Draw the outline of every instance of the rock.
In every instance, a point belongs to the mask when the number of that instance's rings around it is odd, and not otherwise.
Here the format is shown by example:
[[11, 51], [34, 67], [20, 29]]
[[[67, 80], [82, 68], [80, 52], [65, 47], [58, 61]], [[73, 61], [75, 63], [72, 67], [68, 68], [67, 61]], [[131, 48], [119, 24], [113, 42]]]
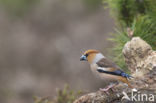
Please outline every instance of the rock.
[[[132, 74], [133, 72], [133, 75], [138, 76], [142, 76], [151, 70], [156, 67], [156, 51], [153, 51], [150, 45], [148, 44], [143, 40], [138, 37], [134, 37], [133, 39], [132, 37], [132, 40], [126, 43], [123, 49], [123, 54], [125, 58], [125, 61], [127, 65], [129, 70], [130, 70]], [[135, 75], [136, 74], [138, 75]]]
[[131, 73], [133, 77], [135, 77], [134, 81], [133, 81], [136, 86], [136, 87], [143, 88], [147, 87], [150, 88], [156, 88], [155, 84], [156, 72], [156, 51], [152, 50], [152, 47], [143, 40], [142, 39], [138, 37], [133, 37], [132, 40], [126, 43], [122, 51], [125, 59], [126, 64]]
[[[152, 100], [151, 101], [153, 102], [150, 102], [149, 99], [151, 94], [152, 96], [156, 95], [156, 91], [155, 89], [151, 90], [153, 89], [148, 90], [150, 89], [142, 89], [137, 91], [133, 91], [133, 94], [131, 89], [131, 91], [129, 91], [121, 89], [120, 89], [115, 92], [109, 92], [109, 94], [103, 93], [105, 92], [98, 91], [93, 93], [89, 93], [80, 97], [81, 98], [76, 99], [73, 103], [138, 103], [138, 102], [140, 99], [140, 102], [139, 103], [154, 103], [153, 101], [156, 101], [156, 97], [152, 98]], [[141, 97], [144, 95], [147, 95], [147, 100], [145, 101], [141, 99], [146, 99]], [[131, 96], [134, 95], [133, 97]], [[120, 88], [122, 88], [121, 86]], [[134, 96], [134, 100], [133, 98]]]
[[111, 91], [110, 90], [108, 95], [107, 93], [100, 91], [98, 91], [94, 93], [89, 93], [83, 96], [82, 96], [73, 102], [74, 103], [115, 103], [115, 100], [117, 102], [119, 97], [120, 98], [124, 95], [122, 94], [119, 92], [120, 93], [117, 92], [115, 93]]

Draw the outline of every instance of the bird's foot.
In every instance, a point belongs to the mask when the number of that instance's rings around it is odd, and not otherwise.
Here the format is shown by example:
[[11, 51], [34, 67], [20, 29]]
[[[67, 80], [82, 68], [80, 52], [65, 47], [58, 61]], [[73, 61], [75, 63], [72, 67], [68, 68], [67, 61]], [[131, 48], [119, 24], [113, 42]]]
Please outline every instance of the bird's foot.
[[109, 94], [108, 90], [109, 90], [108, 86], [107, 88], [100, 88], [99, 90], [106, 93], [107, 94]]
[[112, 84], [110, 85], [105, 88], [100, 88], [100, 91], [105, 92], [108, 94], [110, 93], [108, 92], [110, 89], [114, 92], [115, 91], [113, 87], [116, 85], [114, 84]]

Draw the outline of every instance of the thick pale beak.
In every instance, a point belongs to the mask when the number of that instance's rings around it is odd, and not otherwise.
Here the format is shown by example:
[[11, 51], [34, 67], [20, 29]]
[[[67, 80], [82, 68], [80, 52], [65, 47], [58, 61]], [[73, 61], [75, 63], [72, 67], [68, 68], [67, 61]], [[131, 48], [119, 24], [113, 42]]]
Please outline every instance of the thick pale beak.
[[87, 57], [84, 55], [83, 54], [80, 58], [80, 61], [87, 61]]

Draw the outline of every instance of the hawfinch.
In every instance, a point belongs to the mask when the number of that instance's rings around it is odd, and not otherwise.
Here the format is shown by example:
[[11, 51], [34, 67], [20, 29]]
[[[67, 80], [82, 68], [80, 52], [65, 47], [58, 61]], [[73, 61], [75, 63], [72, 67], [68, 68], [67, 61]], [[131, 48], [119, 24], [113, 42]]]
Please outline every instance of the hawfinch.
[[[103, 79], [109, 82], [114, 82], [118, 83], [118, 81], [120, 81], [127, 84], [128, 86], [128, 87], [132, 88], [132, 87], [128, 81], [129, 78], [131, 78], [131, 76], [122, 71], [117, 65], [106, 58], [103, 54], [96, 50], [88, 50], [86, 51], [85, 51], [83, 55], [80, 57], [80, 61], [88, 61], [90, 65], [91, 69], [91, 70], [93, 73], [94, 74], [101, 78], [102, 79]], [[113, 89], [113, 87], [117, 85], [116, 84], [113, 84], [109, 85], [107, 88], [99, 89], [106, 92], [110, 89], [114, 90]]]

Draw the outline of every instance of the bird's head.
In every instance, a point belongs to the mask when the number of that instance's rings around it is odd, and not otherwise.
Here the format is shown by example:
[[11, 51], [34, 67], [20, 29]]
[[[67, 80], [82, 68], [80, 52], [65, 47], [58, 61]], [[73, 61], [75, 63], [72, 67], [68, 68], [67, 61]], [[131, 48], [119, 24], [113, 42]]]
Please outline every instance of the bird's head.
[[105, 57], [99, 52], [99, 51], [91, 49], [90, 49], [86, 51], [85, 51], [81, 57], [80, 56], [80, 61], [88, 61], [90, 64], [95, 63], [102, 59], [103, 58]]

